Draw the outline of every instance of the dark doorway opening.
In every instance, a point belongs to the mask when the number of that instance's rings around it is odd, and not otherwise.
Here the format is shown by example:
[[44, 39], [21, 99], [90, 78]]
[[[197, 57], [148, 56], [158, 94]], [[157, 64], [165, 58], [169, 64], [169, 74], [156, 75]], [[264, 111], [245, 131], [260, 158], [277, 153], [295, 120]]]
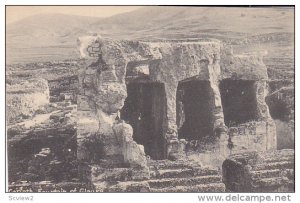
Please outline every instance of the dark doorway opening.
[[209, 81], [192, 80], [190, 81], [183, 81], [178, 84], [177, 93], [177, 122], [179, 138], [182, 138], [188, 140], [205, 140], [213, 138], [213, 109], [212, 107], [214, 103], [213, 98], [212, 92]]
[[287, 105], [282, 99], [274, 97], [273, 98], [269, 97], [267, 99], [266, 97], [266, 102], [269, 108], [270, 114], [273, 119], [277, 119], [279, 120], [288, 122], [289, 120], [288, 116], [289, 114], [288, 106]]
[[243, 80], [231, 80], [227, 79], [222, 81], [221, 81], [219, 86], [221, 95], [225, 124], [230, 127], [233, 126], [257, 119], [257, 105], [255, 85], [254, 86], [255, 81]]
[[165, 142], [163, 135], [164, 135], [164, 123], [166, 116], [166, 100], [164, 84], [160, 83], [138, 83], [134, 82], [127, 85], [127, 97], [125, 101], [124, 106], [121, 111], [121, 119], [125, 120], [128, 123], [133, 127], [133, 139], [139, 144], [144, 146], [145, 153], [153, 159], [163, 159], [166, 157]]

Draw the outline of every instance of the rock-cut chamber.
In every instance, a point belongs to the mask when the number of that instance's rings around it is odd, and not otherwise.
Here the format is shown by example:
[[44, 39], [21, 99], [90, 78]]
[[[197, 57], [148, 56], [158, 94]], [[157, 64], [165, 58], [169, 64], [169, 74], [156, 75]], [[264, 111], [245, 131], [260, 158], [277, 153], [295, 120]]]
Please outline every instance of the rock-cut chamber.
[[225, 124], [229, 127], [248, 122], [249, 121], [257, 119], [257, 103], [256, 96], [255, 81], [249, 80], [231, 80], [227, 79], [222, 81], [221, 81], [219, 86], [221, 95], [224, 117]]
[[124, 106], [121, 111], [121, 118], [132, 126], [133, 130], [133, 139], [139, 144], [143, 145], [145, 153], [153, 159], [163, 159], [166, 157], [165, 146], [165, 139], [163, 138], [164, 130], [164, 126], [166, 107], [166, 102], [165, 89], [164, 84], [160, 83], [153, 83], [147, 82], [145, 83], [133, 82], [128, 84], [127, 85], [127, 97], [125, 101]]
[[211, 138], [213, 134], [213, 116], [212, 114], [213, 110], [212, 106], [213, 102], [211, 89], [209, 81], [195, 80], [188, 81], [183, 81], [179, 83], [177, 90], [177, 100], [176, 104], [177, 108], [177, 120], [178, 132], [179, 138], [190, 140], [202, 140]]

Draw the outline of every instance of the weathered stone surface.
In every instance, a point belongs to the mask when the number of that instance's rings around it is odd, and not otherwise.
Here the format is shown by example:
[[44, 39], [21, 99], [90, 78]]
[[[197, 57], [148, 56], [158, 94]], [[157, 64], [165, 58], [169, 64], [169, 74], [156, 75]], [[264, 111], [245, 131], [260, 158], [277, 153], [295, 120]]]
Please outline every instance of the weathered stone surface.
[[225, 186], [222, 182], [222, 178], [220, 172], [217, 168], [209, 168], [201, 166], [197, 163], [191, 160], [179, 160], [174, 161], [166, 160], [149, 161], [151, 175], [151, 179], [148, 181], [150, 188], [150, 192], [225, 192]]
[[221, 53], [221, 63], [220, 61], [221, 70], [222, 74], [221, 74], [223, 79], [228, 78], [236, 79], [253, 80], [267, 80], [268, 78], [267, 69], [263, 61], [263, 56], [265, 55], [261, 53], [247, 54], [239, 55], [235, 55], [229, 50], [231, 49], [223, 45]]
[[236, 133], [232, 133], [231, 135], [232, 147], [230, 150], [232, 154], [237, 153], [239, 153], [247, 151], [264, 151], [272, 149], [276, 149], [276, 134], [275, 130], [276, 130], [274, 122], [271, 120], [269, 120], [265, 122], [264, 121], [254, 122], [248, 122], [244, 124], [239, 125], [235, 128], [231, 128], [228, 130], [231, 130], [236, 129]]
[[115, 124], [113, 127], [114, 132], [117, 137], [118, 135], [120, 140], [121, 139], [123, 151], [124, 159], [125, 163], [127, 163], [132, 167], [145, 167], [147, 166], [147, 162], [146, 157], [144, 151], [144, 147], [141, 145], [139, 145], [135, 142], [134, 141], [132, 137], [133, 133], [132, 127], [124, 122], [120, 122], [122, 123]]
[[33, 115], [36, 110], [49, 103], [49, 89], [47, 81], [43, 79], [30, 79], [32, 80], [19, 81], [19, 83], [12, 85], [7, 84], [6, 96], [7, 114], [7, 119], [9, 123], [15, 120], [19, 117], [29, 117]]
[[205, 192], [209, 193], [213, 192], [217, 193], [224, 192], [225, 190], [225, 185], [222, 183], [213, 183], [209, 184], [201, 184], [193, 186], [179, 186], [171, 187], [160, 189], [151, 188], [150, 192], [166, 192], [164, 193], [171, 192], [176, 192], [176, 193], [180, 192], [184, 193], [191, 192]]
[[262, 153], [256, 153], [256, 152], [240, 154], [233, 155], [223, 163], [223, 178], [227, 191], [240, 192], [294, 192], [294, 183], [295, 179], [294, 174], [294, 150], [277, 150], [275, 151], [269, 151]]
[[[118, 160], [120, 164], [124, 164], [133, 168], [140, 169], [140, 175], [135, 178], [142, 180], [150, 176], [143, 146], [136, 143], [133, 138], [132, 127], [121, 120], [120, 113], [127, 95], [126, 84], [133, 82], [161, 83], [166, 91], [161, 95], [165, 103], [166, 114], [163, 119], [162, 126], [165, 152], [168, 159], [175, 160], [181, 159], [191, 155], [198, 154], [193, 160], [206, 165], [219, 166], [229, 154], [251, 150], [264, 151], [276, 148], [276, 138], [275, 125], [270, 116], [268, 107], [265, 102], [267, 91], [266, 80], [268, 79], [267, 70], [260, 55], [234, 55], [223, 48], [219, 41], [213, 40], [200, 41], [154, 42], [115, 41], [97, 36], [83, 37], [79, 43], [81, 56], [90, 60], [90, 66], [80, 69], [79, 83], [78, 110], [84, 116], [79, 118], [78, 137], [89, 136], [91, 131], [99, 135], [103, 141], [104, 147], [104, 159], [108, 160], [110, 156], [123, 157]], [[182, 117], [185, 112], [181, 112], [178, 127], [176, 122], [178, 116], [177, 99], [177, 90], [179, 82], [185, 82], [192, 80], [206, 80], [209, 84], [208, 90], [211, 97], [209, 101], [212, 112], [212, 132], [209, 141], [205, 140], [196, 144], [200, 150], [196, 150], [194, 154], [187, 150], [191, 142], [178, 138], [178, 128], [186, 121]], [[249, 80], [253, 81], [254, 98], [256, 102], [257, 117], [255, 121], [235, 126], [225, 126], [224, 120], [222, 100], [219, 88], [219, 84], [222, 79], [239, 80]], [[175, 176], [185, 178], [191, 176], [198, 176], [204, 171], [200, 168], [202, 167], [173, 169], [166, 168], [155, 172], [150, 171], [151, 177], [170, 178]], [[217, 183], [211, 183], [215, 185], [215, 190], [208, 185], [195, 185], [193, 191], [205, 191], [209, 189], [216, 191], [224, 190], [224, 186]], [[80, 120], [90, 118], [93, 122], [90, 130]], [[97, 183], [99, 187], [106, 188], [110, 185]], [[190, 189], [178, 187], [178, 191], [190, 191]], [[118, 185], [114, 190], [127, 190]], [[80, 154], [85, 154], [81, 151], [89, 149], [78, 148]], [[211, 163], [212, 156], [219, 164]], [[207, 176], [204, 180], [212, 180]], [[255, 123], [253, 128], [249, 123]], [[170, 191], [176, 190], [175, 186]]]
[[106, 84], [104, 85], [102, 85], [98, 87], [98, 94], [94, 96], [96, 97], [94, 99], [95, 103], [99, 109], [108, 114], [116, 113], [123, 107], [124, 103], [124, 101], [127, 95], [126, 91], [126, 87], [125, 84], [113, 83]]
[[[256, 83], [258, 111], [260, 119], [270, 119], [268, 108], [264, 100], [267, 93], [264, 80], [268, 79], [266, 68], [262, 61], [262, 57], [258, 55], [242, 55], [236, 56], [221, 49], [220, 42], [212, 40], [208, 41], [174, 42], [148, 42], [114, 41], [95, 36], [93, 37], [88, 37], [81, 42], [80, 49], [92, 53], [97, 52], [99, 56], [97, 61], [89, 67], [83, 73], [83, 86], [89, 87], [84, 93], [94, 102], [98, 109], [108, 114], [115, 113], [122, 107], [126, 94], [125, 79], [127, 64], [140, 64], [138, 63], [148, 64], [149, 75], [148, 76], [151, 81], [164, 83], [167, 105], [165, 125], [166, 129], [165, 139], [167, 140], [167, 150], [170, 158], [176, 159], [182, 156], [184, 147], [178, 140], [176, 120], [176, 94], [178, 83], [184, 80], [193, 78], [209, 80], [213, 96], [213, 101], [214, 128], [215, 132], [220, 131], [223, 127], [225, 132], [224, 120], [222, 112], [222, 104], [218, 84], [220, 79], [226, 78], [252, 80], [263, 80]], [[274, 131], [270, 120], [270, 132], [268, 132], [268, 149], [276, 146], [276, 139], [274, 139]], [[92, 54], [86, 54], [82, 53], [82, 58]], [[92, 68], [93, 72], [89, 72]], [[96, 47], [97, 49], [89, 48]]]
[[145, 192], [149, 191], [149, 185], [145, 180], [149, 179], [149, 171], [145, 173], [145, 169], [140, 167], [138, 168], [102, 168], [97, 165], [92, 165], [91, 168], [91, 172], [90, 181], [94, 186], [97, 192]]

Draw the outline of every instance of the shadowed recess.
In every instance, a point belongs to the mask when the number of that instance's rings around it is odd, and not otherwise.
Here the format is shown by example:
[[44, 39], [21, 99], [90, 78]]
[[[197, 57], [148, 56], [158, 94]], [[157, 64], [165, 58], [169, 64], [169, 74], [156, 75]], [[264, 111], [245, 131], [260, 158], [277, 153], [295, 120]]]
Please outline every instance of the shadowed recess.
[[221, 96], [224, 115], [225, 124], [230, 127], [247, 122], [247, 121], [256, 120], [257, 116], [257, 108], [256, 93], [254, 85], [255, 81], [237, 80], [227, 80], [220, 81], [220, 90]]
[[199, 140], [211, 137], [213, 135], [213, 131], [212, 104], [213, 104], [212, 97], [212, 93], [210, 87], [209, 81], [204, 81], [192, 80], [194, 81], [180, 82], [177, 91], [177, 121], [179, 138], [183, 138], [189, 140]]
[[154, 159], [163, 159], [165, 156], [163, 133], [163, 126], [165, 114], [165, 93], [164, 84], [160, 83], [131, 83], [127, 85], [127, 93], [128, 95], [125, 101], [124, 106], [121, 111], [121, 118], [131, 125], [133, 129], [133, 139], [139, 144], [143, 145], [146, 154], [150, 156]]

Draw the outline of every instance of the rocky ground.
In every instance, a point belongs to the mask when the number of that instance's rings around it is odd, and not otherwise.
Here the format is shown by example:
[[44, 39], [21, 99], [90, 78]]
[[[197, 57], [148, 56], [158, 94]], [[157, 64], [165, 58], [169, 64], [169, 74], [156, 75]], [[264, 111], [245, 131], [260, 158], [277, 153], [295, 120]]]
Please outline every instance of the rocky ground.
[[12, 123], [7, 126], [7, 138], [9, 174], [9, 182], [12, 186], [25, 183], [44, 183], [45, 180], [49, 183], [77, 182], [78, 178], [76, 152], [77, 151], [76, 136], [76, 116], [77, 106], [70, 103], [70, 101], [47, 104], [37, 110], [31, 119], [23, 119], [18, 122]]
[[[46, 191], [57, 189], [68, 190], [83, 184], [78, 178], [78, 165], [76, 155], [77, 150], [76, 135], [76, 118], [77, 106], [74, 97], [67, 97], [65, 89], [59, 87], [65, 87], [65, 83], [61, 82], [56, 82], [55, 88], [49, 88], [47, 79], [52, 79], [55, 73], [50, 71], [52, 74], [45, 73], [41, 78], [30, 76], [26, 76], [26, 79], [19, 75], [8, 75], [6, 83], [7, 87], [7, 141], [9, 189], [14, 191], [19, 189], [37, 191], [41, 190]], [[35, 72], [29, 71], [34, 65], [29, 64], [22, 75], [26, 74], [27, 70], [32, 75], [36, 76], [41, 69], [46, 70], [51, 63], [47, 63], [47, 65], [39, 67]], [[55, 102], [49, 102], [53, 97], [56, 98]], [[69, 69], [67, 76], [71, 75], [70, 66]], [[60, 63], [62, 70], [65, 63]], [[62, 74], [63, 77], [62, 82], [66, 76]], [[14, 70], [18, 72], [18, 67]]]

